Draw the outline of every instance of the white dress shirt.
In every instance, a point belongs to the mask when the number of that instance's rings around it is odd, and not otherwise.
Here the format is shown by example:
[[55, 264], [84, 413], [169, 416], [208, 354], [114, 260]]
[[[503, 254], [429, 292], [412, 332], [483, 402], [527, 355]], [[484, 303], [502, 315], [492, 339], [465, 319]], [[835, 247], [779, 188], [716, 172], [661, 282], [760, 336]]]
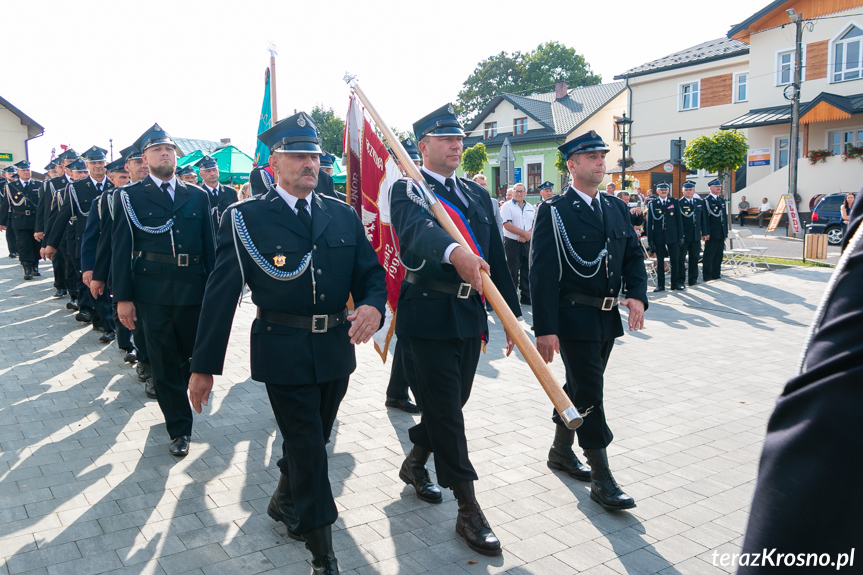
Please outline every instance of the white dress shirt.
[[[298, 209], [296, 208], [296, 204], [299, 198], [290, 194], [286, 191], [278, 184], [276, 184], [275, 189], [279, 195], [289, 206], [295, 214], [298, 214]], [[309, 194], [306, 198], [307, 203], [305, 207], [310, 216], [312, 215], [310, 201], [313, 194]]]
[[[587, 194], [579, 190], [573, 186], [571, 186], [576, 192], [587, 204], [592, 210], [593, 208], [592, 202], [593, 198]], [[599, 198], [599, 192], [597, 191], [596, 197]], [[601, 206], [601, 202], [597, 203]], [[600, 213], [602, 210], [600, 206]]]
[[153, 180], [157, 187], [161, 188], [163, 184], [167, 182], [169, 185], [168, 192], [173, 201], [175, 198], [175, 192], [177, 184], [176, 176], [172, 176], [170, 180], [162, 180], [151, 173], [150, 172], [149, 177]]

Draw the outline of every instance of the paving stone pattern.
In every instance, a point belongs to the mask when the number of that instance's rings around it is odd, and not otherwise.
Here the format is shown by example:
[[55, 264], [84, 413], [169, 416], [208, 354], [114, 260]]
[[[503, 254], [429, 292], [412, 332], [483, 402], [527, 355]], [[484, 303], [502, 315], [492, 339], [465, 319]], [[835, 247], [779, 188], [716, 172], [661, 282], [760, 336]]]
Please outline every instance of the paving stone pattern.
[[[713, 552], [737, 552], [746, 524], [766, 422], [785, 381], [794, 372], [806, 330], [830, 273], [822, 269], [790, 269], [746, 274], [652, 298], [645, 331], [619, 339], [606, 372], [606, 405], [615, 439], [608, 452], [616, 478], [639, 505], [628, 512], [608, 513], [589, 499], [588, 485], [550, 471], [544, 463], [553, 433], [550, 403], [521, 357], [503, 357], [503, 334], [494, 316], [488, 353], [483, 356], [465, 415], [472, 460], [479, 474], [477, 496], [505, 550], [500, 558], [474, 554], [454, 533], [456, 503], [447, 489], [441, 505], [424, 504], [398, 479], [398, 469], [409, 447], [407, 431], [416, 417], [382, 407], [390, 368], [369, 344], [358, 348], [358, 367], [340, 411], [329, 458], [330, 477], [340, 513], [333, 539], [342, 572], [350, 575], [499, 573], [520, 574], [715, 574], [729, 571], [713, 564]], [[247, 300], [237, 312], [224, 376], [216, 379], [215, 397], [202, 416], [196, 416], [191, 455], [179, 461], [167, 454], [168, 439], [156, 401], [149, 401], [116, 347], [99, 345], [96, 332], [78, 323], [52, 295], [50, 265], [38, 281], [24, 282], [17, 262], [6, 258], [5, 241], [0, 241], [0, 482], [0, 575], [82, 575], [102, 573], [236, 575], [267, 572], [307, 574], [309, 553], [266, 515], [266, 506], [279, 478], [275, 460], [281, 442], [263, 385], [249, 380], [248, 334], [255, 307]], [[562, 382], [564, 368], [558, 357], [551, 366]], [[290, 366], [290, 349], [272, 360]]]

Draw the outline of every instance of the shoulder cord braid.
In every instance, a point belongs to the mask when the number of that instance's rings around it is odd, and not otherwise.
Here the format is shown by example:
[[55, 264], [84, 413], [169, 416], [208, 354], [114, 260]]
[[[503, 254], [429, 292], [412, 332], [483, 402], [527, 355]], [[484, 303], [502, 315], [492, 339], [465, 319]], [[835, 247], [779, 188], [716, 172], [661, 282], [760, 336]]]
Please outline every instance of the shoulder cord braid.
[[820, 326], [834, 290], [839, 282], [840, 277], [847, 266], [854, 252], [863, 240], [863, 224], [860, 224], [845, 249], [833, 272], [824, 292], [811, 324], [809, 328], [798, 365], [798, 374], [802, 374], [807, 368], [806, 361], [806, 357], [817, 330]]
[[106, 198], [109, 215], [113, 222], [114, 216], [113, 196], [116, 191], [112, 190], [108, 192]]
[[659, 216], [656, 215], [654, 209], [654, 202], [651, 202], [648, 207], [648, 209], [650, 213], [651, 218], [658, 220], [656, 221], [661, 221], [665, 217], [664, 213]]
[[[131, 232], [133, 226], [144, 232], [156, 235], [165, 233], [170, 231], [174, 224], [173, 218], [169, 219], [163, 226], [156, 228], [143, 226], [138, 219], [131, 204], [127, 190], [121, 191], [121, 201], [128, 224]], [[172, 254], [176, 255], [174, 243], [173, 233], [169, 233], [171, 240]], [[134, 233], [131, 233], [132, 253], [134, 255]]]
[[704, 201], [706, 209], [711, 216], [720, 218], [722, 214], [722, 210], [721, 209], [714, 213], [713, 209], [712, 209], [709, 201], [706, 200]]
[[572, 259], [582, 266], [588, 268], [596, 266], [596, 270], [592, 274], [588, 275], [581, 274], [570, 262], [568, 258], [564, 258], [571, 269], [578, 275], [584, 278], [591, 278], [595, 276], [601, 268], [599, 265], [608, 253], [607, 244], [593, 261], [587, 262], [577, 254], [572, 246], [567, 234], [561, 218], [556, 207], [551, 206], [552, 218], [552, 222], [559, 263], [560, 273], [559, 280], [562, 279], [563, 271], [561, 259], [561, 251], [564, 246]]
[[[415, 181], [410, 178], [406, 178], [406, 193], [408, 198], [427, 212], [434, 219], [435, 219], [434, 215], [425, 199], [415, 193], [414, 188], [419, 189]], [[426, 260], [423, 261], [418, 268], [409, 268], [403, 261], [397, 251], [396, 253], [398, 258], [405, 270], [413, 272], [417, 272], [424, 267]], [[393, 241], [393, 245], [395, 245], [395, 239], [393, 235], [393, 227], [391, 224], [390, 228], [390, 232]]]
[[[289, 281], [299, 278], [310, 266], [312, 270], [312, 277], [314, 272], [312, 252], [307, 253], [302, 259], [298, 268], [293, 271], [281, 271], [268, 262], [260, 253], [254, 245], [249, 234], [244, 222], [242, 214], [239, 210], [235, 209], [232, 212], [232, 220], [235, 238], [235, 248], [239, 259], [239, 251], [236, 245], [236, 238], [237, 236], [251, 258], [266, 274], [275, 279], [281, 281]], [[243, 285], [245, 285], [245, 280], [243, 275]]]
[[12, 199], [11, 186], [6, 185], [6, 192], [7, 198], [11, 206], [20, 207], [29, 201], [26, 195], [26, 189], [22, 190], [21, 199], [16, 202]]
[[86, 212], [83, 211], [80, 205], [74, 186], [70, 184], [69, 190], [70, 194], [79, 213], [84, 217], [88, 217], [89, 213], [89, 210]]
[[693, 203], [692, 205], [691, 203], [691, 209], [689, 214], [688, 214], [681, 208], [680, 212], [681, 212], [683, 216], [688, 218], [692, 218], [696, 215], [695, 214], [697, 207], [698, 206]]

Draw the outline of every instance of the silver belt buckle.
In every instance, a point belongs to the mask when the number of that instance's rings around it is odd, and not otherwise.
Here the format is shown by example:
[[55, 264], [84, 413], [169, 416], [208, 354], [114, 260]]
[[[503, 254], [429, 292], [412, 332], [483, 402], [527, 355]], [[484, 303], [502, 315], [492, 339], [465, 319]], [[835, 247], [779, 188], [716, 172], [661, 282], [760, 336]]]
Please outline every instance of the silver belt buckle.
[[311, 333], [323, 333], [327, 332], [328, 328], [328, 315], [312, 315], [312, 322]]
[[177, 265], [180, 267], [188, 267], [189, 265], [189, 254], [178, 254], [177, 259]]
[[461, 299], [467, 299], [470, 295], [471, 290], [472, 288], [470, 283], [465, 283], [460, 284], [457, 294], [457, 297]]
[[612, 310], [616, 302], [616, 298], [612, 297], [607, 297], [603, 299], [603, 302], [601, 307], [601, 311], [608, 311]]

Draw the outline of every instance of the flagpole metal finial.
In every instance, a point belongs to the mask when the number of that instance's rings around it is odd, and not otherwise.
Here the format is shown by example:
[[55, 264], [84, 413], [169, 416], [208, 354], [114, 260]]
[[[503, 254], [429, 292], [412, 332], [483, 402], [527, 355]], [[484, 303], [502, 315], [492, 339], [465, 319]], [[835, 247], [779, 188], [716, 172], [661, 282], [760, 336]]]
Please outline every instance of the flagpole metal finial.
[[350, 73], [346, 72], [343, 78], [344, 81], [352, 88], [356, 85], [357, 81], [357, 76], [355, 75], [351, 75]]

